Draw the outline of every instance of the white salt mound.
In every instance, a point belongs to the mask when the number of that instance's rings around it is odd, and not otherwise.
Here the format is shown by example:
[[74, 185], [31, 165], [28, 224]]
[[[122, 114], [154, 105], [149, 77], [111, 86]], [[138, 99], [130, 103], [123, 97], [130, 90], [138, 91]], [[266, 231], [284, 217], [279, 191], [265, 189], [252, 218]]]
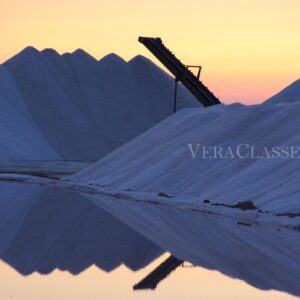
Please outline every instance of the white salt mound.
[[[60, 55], [54, 50], [46, 49], [40, 52], [32, 47], [28, 47], [2, 65], [11, 75], [14, 86], [12, 90], [17, 90], [32, 119], [52, 148], [65, 160], [97, 160], [148, 129], [171, 114], [172, 110], [174, 83], [170, 76], [156, 66], [146, 58], [138, 56], [128, 62], [113, 54], [107, 56], [98, 61], [82, 50]], [[178, 98], [178, 108], [189, 107], [200, 107], [199, 102], [184, 88], [180, 86]], [[41, 152], [40, 156], [46, 159], [52, 159], [46, 152]], [[32, 133], [24, 131], [24, 138], [28, 139]], [[11, 157], [23, 158], [11, 151]], [[30, 144], [23, 147], [26, 152]], [[0, 88], [0, 96], [4, 89]], [[2, 109], [3, 115], [7, 113]], [[11, 100], [12, 95], [7, 100]]]
[[[136, 193], [147, 193], [156, 194], [163, 193], [174, 196], [171, 201], [191, 201], [199, 203], [206, 199], [220, 203], [235, 204], [241, 201], [250, 200], [258, 207], [270, 211], [291, 212], [300, 212], [299, 200], [300, 196], [299, 184], [300, 178], [300, 159], [290, 158], [275, 158], [269, 159], [264, 155], [262, 159], [248, 158], [227, 158], [203, 159], [201, 155], [201, 146], [215, 146], [236, 149], [241, 144], [246, 144], [254, 148], [256, 154], [263, 155], [266, 146], [269, 151], [274, 147], [288, 147], [291, 154], [291, 147], [298, 147], [298, 157], [300, 144], [300, 102], [290, 102], [286, 99], [287, 105], [268, 104], [245, 106], [237, 104], [225, 106], [221, 105], [204, 109], [185, 109], [168, 118], [146, 132], [104, 158], [97, 163], [73, 176], [74, 179], [84, 182], [93, 182], [104, 186], [122, 190], [128, 189]], [[194, 151], [200, 143], [200, 154], [194, 158], [188, 145], [192, 143]], [[285, 90], [286, 95], [294, 95], [295, 85], [291, 85], [292, 92]]]

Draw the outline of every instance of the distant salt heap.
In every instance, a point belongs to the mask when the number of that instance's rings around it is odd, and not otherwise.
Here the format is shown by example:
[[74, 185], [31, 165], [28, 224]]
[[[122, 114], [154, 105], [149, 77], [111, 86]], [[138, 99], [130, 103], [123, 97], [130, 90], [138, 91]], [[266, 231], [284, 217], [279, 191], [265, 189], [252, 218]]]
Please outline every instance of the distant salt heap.
[[50, 160], [60, 159], [60, 156], [53, 150], [32, 118], [22, 98], [22, 96], [15, 83], [11, 75], [4, 67], [0, 65], [0, 145], [0, 160], [12, 160], [16, 159], [29, 160], [39, 160], [46, 157]]
[[243, 143], [255, 148], [256, 153], [261, 154], [265, 147], [300, 147], [300, 102], [289, 100], [288, 95], [296, 99], [300, 83], [299, 80], [284, 91], [282, 99], [287, 105], [277, 105], [280, 98], [276, 96], [265, 104], [249, 106], [237, 104], [225, 106], [221, 105], [204, 109], [185, 109], [175, 114], [104, 158], [89, 168], [75, 175], [73, 179], [83, 182], [92, 182], [99, 185], [120, 190], [130, 190], [134, 193], [164, 194], [171, 195], [170, 201], [184, 201], [201, 202], [205, 199], [209, 199], [215, 202], [233, 205], [241, 201], [251, 200], [257, 208], [275, 212], [300, 212], [300, 191], [299, 187], [300, 177], [300, 159], [286, 158], [218, 158], [204, 159], [198, 156], [194, 158], [188, 145], [192, 144], [195, 150], [198, 144], [202, 146], [215, 146], [235, 149]]
[[[137, 56], [127, 63], [115, 54], [111, 54], [98, 61], [81, 49], [74, 52], [60, 55], [53, 49], [46, 49], [40, 52], [32, 47], [28, 47], [1, 66], [1, 76], [0, 91], [1, 105], [0, 114], [7, 117], [0, 119], [0, 137], [2, 142], [0, 150], [0, 159], [33, 159], [97, 160], [143, 132], [162, 120], [172, 113], [173, 90], [174, 86], [172, 78], [147, 59], [141, 56]], [[200, 107], [199, 102], [184, 88], [180, 86], [178, 98], [178, 107]], [[21, 108], [23, 119], [19, 121]]]
[[300, 102], [300, 79], [298, 79], [290, 85], [277, 94], [266, 101], [266, 102], [275, 104], [275, 103], [279, 104], [281, 103], [285, 103]]

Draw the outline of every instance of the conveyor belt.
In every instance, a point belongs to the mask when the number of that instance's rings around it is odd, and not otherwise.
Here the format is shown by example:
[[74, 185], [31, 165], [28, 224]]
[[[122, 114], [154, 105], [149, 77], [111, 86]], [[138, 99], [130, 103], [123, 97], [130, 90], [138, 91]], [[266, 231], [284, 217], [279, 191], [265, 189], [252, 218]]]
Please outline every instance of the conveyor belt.
[[175, 76], [175, 80], [181, 82], [205, 107], [208, 106], [219, 104], [221, 103], [217, 97], [191, 72], [169, 49], [165, 47], [160, 38], [139, 37], [139, 41], [152, 52], [171, 73]]

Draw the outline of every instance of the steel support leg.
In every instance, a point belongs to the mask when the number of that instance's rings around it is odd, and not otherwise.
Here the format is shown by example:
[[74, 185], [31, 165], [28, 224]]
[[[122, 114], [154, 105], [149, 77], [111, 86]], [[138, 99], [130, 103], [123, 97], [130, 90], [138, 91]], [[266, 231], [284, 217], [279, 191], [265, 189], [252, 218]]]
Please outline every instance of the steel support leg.
[[173, 113], [175, 113], [177, 108], [177, 91], [178, 81], [179, 80], [175, 79], [175, 85], [174, 96], [173, 109]]

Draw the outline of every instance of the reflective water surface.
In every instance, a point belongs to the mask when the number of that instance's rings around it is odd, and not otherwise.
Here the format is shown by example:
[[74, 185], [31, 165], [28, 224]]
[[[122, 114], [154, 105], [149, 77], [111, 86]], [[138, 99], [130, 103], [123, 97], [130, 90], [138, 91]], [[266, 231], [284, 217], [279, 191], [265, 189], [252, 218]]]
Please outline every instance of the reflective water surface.
[[[206, 215], [202, 213], [142, 203], [119, 201], [88, 196], [65, 190], [25, 184], [6, 183], [0, 185], [0, 275], [1, 282], [0, 299], [165, 299], [169, 297], [176, 299], [295, 299], [300, 295], [299, 281], [300, 277], [299, 262], [300, 253], [299, 236], [300, 232], [267, 224], [244, 224], [235, 220]], [[133, 291], [133, 286], [151, 273], [150, 283], [156, 282], [159, 286], [154, 290]], [[169, 266], [161, 270], [157, 268], [168, 259], [172, 255], [184, 263], [173, 269]]]

